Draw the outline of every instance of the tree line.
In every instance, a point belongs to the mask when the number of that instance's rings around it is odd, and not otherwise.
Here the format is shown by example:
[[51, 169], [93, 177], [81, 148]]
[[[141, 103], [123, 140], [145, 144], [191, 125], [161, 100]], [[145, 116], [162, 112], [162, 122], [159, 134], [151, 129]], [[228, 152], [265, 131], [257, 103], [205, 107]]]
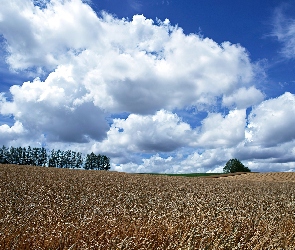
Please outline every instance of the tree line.
[[44, 166], [60, 168], [83, 168], [87, 170], [110, 170], [110, 158], [104, 155], [97, 154], [91, 153], [86, 155], [86, 157], [83, 157], [82, 153], [69, 150], [65, 151], [59, 150], [52, 150], [48, 152], [44, 147], [39, 148], [23, 147], [12, 147], [8, 148], [4, 146], [0, 149], [0, 163], [5, 164], [29, 165], [34, 166]]

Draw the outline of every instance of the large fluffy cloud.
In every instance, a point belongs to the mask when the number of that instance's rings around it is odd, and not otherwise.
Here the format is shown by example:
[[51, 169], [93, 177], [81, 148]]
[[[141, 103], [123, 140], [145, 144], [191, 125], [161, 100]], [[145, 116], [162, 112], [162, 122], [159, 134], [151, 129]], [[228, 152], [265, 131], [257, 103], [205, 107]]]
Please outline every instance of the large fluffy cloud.
[[199, 146], [204, 147], [209, 147], [213, 148], [220, 147], [229, 147], [237, 144], [244, 139], [244, 131], [246, 120], [246, 114], [245, 110], [233, 110], [225, 117], [218, 113], [210, 114], [207, 118], [203, 120], [202, 125], [202, 131], [200, 137], [198, 138], [198, 142]]
[[90, 102], [80, 102], [81, 93], [83, 91], [72, 77], [72, 72], [71, 67], [59, 67], [57, 70], [49, 75], [45, 82], [40, 81], [38, 77], [32, 82], [26, 82], [21, 86], [13, 85], [10, 90], [14, 100], [10, 102], [2, 98], [2, 102], [0, 102], [0, 110], [1, 114], [8, 115], [13, 114], [16, 121], [21, 121], [22, 125], [30, 131], [30, 137], [37, 137], [41, 134], [46, 135], [48, 141], [81, 142], [85, 142], [91, 139], [101, 140], [105, 136], [108, 129], [108, 125], [105, 119], [104, 112]]
[[[61, 61], [68, 59], [73, 52], [88, 47], [93, 43], [98, 41], [97, 38], [98, 32], [93, 32], [93, 30], [88, 28], [94, 25], [96, 30], [101, 29], [98, 20], [94, 12], [87, 4], [83, 4], [80, 0], [66, 1], [61, 1], [55, 0], [48, 2], [46, 7], [41, 9], [38, 5], [35, 6], [33, 2], [29, 0], [18, 1], [20, 0], [7, 1], [1, 0], [0, 21], [0, 31], [4, 36], [7, 41], [7, 50], [9, 54], [7, 61], [13, 69], [18, 70], [32, 67], [36, 67], [40, 68], [44, 67], [53, 69], [55, 66], [59, 65]], [[101, 45], [97, 44], [98, 48]]]
[[[1, 114], [14, 116], [27, 129], [46, 134], [51, 141], [84, 142], [88, 138], [101, 140], [106, 132], [106, 123], [103, 117], [104, 112], [127, 112], [141, 114], [152, 114], [161, 109], [171, 110], [199, 104], [211, 105], [215, 103], [215, 97], [225, 93], [230, 95], [237, 87], [251, 84], [253, 69], [245, 49], [227, 42], [219, 45], [209, 38], [204, 39], [194, 34], [185, 35], [181, 28], [175, 27], [166, 20], [157, 24], [141, 15], [134, 16], [132, 21], [117, 19], [105, 13], [100, 17], [86, 4], [79, 0], [63, 1], [49, 1], [43, 9], [28, 0], [22, 1], [14, 0], [4, 3], [1, 12], [0, 30], [6, 40], [6, 48], [8, 52], [7, 61], [12, 69], [17, 70], [27, 69], [32, 70], [38, 69], [35, 73], [52, 70], [44, 82], [37, 78], [31, 82], [26, 82], [19, 86], [11, 86], [12, 101], [3, 101], [1, 107]], [[165, 148], [158, 145], [154, 149]]]
[[22, 124], [23, 123], [17, 122], [12, 126], [11, 127], [6, 124], [0, 126], [0, 140], [3, 145], [10, 143], [16, 139], [16, 138], [24, 136], [24, 135], [26, 132]]
[[181, 121], [181, 120], [177, 115], [167, 111], [162, 110], [153, 115], [143, 116], [132, 114], [126, 119], [115, 119], [108, 133], [108, 137], [106, 141], [102, 142], [101, 150], [105, 149], [109, 147], [113, 147], [113, 151], [117, 148], [122, 148], [135, 152], [170, 152], [182, 146], [187, 145], [190, 140], [193, 133], [189, 125]]
[[170, 109], [183, 107], [200, 103], [207, 103], [212, 104], [215, 96], [232, 93], [237, 87], [250, 84], [253, 77], [253, 68], [245, 49], [238, 45], [234, 45], [227, 42], [220, 45], [208, 38], [203, 39], [197, 35], [185, 35], [181, 28], [171, 26], [168, 20], [157, 24], [141, 15], [134, 16], [132, 21], [117, 19], [105, 13], [101, 17], [97, 16], [89, 6], [79, 0], [65, 1], [51, 1], [46, 8], [41, 9], [28, 0], [23, 1], [15, 0], [4, 4], [1, 14], [0, 30], [7, 41], [7, 49], [9, 53], [7, 61], [14, 70], [31, 68], [52, 69], [58, 66], [71, 64], [78, 77], [79, 84], [87, 90], [87, 100], [93, 100], [96, 106], [112, 112], [152, 113], [162, 108]]
[[259, 104], [264, 98], [263, 94], [257, 89], [253, 86], [251, 86], [251, 87], [247, 89], [248, 88], [243, 87], [235, 91], [235, 92], [230, 95], [224, 95], [223, 98], [223, 105], [229, 107], [236, 107], [240, 109], [246, 108], [256, 104]]
[[277, 98], [267, 100], [263, 102], [252, 110], [251, 114], [249, 118], [249, 122], [246, 135], [248, 140], [252, 144], [260, 145], [269, 147], [291, 141], [295, 139], [295, 96], [287, 91], [285, 94]]

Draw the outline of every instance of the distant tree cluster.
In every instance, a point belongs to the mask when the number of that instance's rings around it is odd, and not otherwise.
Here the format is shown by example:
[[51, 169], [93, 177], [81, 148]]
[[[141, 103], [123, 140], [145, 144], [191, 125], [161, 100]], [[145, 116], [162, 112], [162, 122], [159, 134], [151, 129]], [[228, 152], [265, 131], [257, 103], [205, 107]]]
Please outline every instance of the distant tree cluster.
[[83, 158], [82, 153], [69, 150], [65, 151], [57, 150], [51, 150], [48, 154], [46, 148], [32, 148], [29, 146], [28, 148], [22, 147], [12, 147], [8, 148], [4, 146], [0, 149], [0, 163], [5, 164], [29, 165], [34, 166], [44, 166], [60, 168], [83, 168], [87, 170], [110, 170], [110, 158], [104, 155], [97, 155], [93, 153], [87, 154], [85, 158]]
[[101, 155], [96, 155], [92, 152], [91, 154], [87, 154], [84, 166], [84, 168], [88, 170], [90, 169], [105, 170], [109, 170], [110, 168], [109, 159], [107, 156]]
[[48, 167], [65, 168], [81, 168], [81, 165], [82, 167], [84, 161], [83, 160], [82, 154], [78, 152], [79, 153], [69, 150], [65, 151], [57, 150], [51, 150], [51, 151], [48, 157]]
[[247, 167], [243, 165], [245, 164], [242, 164], [240, 160], [236, 159], [230, 159], [226, 164], [224, 168], [223, 167], [223, 172], [226, 173], [244, 172], [251, 172], [251, 170]]

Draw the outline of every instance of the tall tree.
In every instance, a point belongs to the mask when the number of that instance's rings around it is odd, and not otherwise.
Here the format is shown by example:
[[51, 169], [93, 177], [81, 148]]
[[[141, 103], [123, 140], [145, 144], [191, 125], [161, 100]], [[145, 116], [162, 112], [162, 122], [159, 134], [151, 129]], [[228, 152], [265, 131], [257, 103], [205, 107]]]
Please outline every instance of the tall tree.
[[86, 170], [90, 170], [97, 169], [98, 164], [97, 161], [97, 157], [93, 152], [91, 153], [86, 155], [86, 157], [84, 167]]
[[83, 162], [82, 154], [79, 152], [71, 151], [70, 159], [69, 160], [71, 168], [80, 168], [82, 166]]
[[25, 161], [25, 165], [34, 165], [33, 154], [32, 148], [29, 146], [28, 145], [28, 149], [27, 147], [25, 154], [25, 158], [24, 156], [25, 160], [23, 161]]
[[8, 158], [9, 153], [9, 149], [7, 148], [3, 145], [1, 149], [0, 147], [0, 163], [5, 164], [5, 163], [9, 163]]
[[48, 158], [46, 149], [43, 147], [39, 150], [38, 165], [39, 166], [46, 166], [48, 159], [46, 158]]
[[99, 170], [109, 170], [110, 168], [110, 158], [104, 155], [100, 155], [100, 154], [96, 157], [98, 157], [99, 165]]
[[18, 164], [19, 162], [17, 148], [15, 148], [11, 146], [9, 150], [9, 152], [7, 156], [7, 159], [10, 164]]
[[59, 161], [58, 157], [59, 158], [57, 151], [56, 152], [53, 148], [50, 153], [48, 163], [48, 167], [57, 167], [59, 166], [59, 162], [57, 161]]
[[251, 170], [247, 167], [246, 167], [237, 159], [230, 159], [226, 164], [224, 168], [223, 167], [223, 172], [226, 173], [245, 172], [251, 172]]

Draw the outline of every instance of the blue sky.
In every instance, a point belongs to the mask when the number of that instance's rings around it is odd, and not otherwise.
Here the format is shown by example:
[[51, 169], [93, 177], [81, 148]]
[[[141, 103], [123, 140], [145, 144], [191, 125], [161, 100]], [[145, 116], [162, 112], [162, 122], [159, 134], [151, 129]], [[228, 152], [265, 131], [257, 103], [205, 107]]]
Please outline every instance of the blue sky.
[[134, 0], [99, 0], [95, 1], [67, 0], [0, 0], [1, 5], [0, 14], [1, 55], [0, 69], [0, 143], [9, 146], [44, 146], [48, 148], [71, 149], [86, 153], [92, 152], [110, 155], [113, 170], [129, 172], [165, 172], [169, 173], [194, 172], [220, 172], [228, 159], [237, 158], [254, 171], [295, 171], [295, 65], [295, 5], [293, 1], [233, 1], [201, 0], [197, 1], [155, 0], [148, 1]]

